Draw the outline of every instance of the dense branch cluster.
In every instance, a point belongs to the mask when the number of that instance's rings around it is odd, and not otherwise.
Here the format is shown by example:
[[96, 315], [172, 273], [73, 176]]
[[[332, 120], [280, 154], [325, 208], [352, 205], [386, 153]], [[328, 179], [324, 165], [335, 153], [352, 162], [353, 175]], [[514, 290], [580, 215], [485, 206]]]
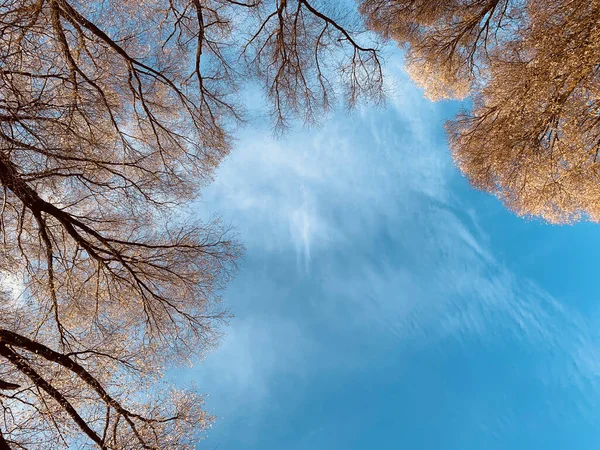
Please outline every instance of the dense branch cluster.
[[202, 410], [202, 398], [192, 393], [174, 391], [158, 381], [163, 368], [205, 353], [218, 338], [218, 322], [227, 317], [219, 305], [219, 294], [233, 273], [241, 250], [228, 229], [217, 220], [202, 223], [184, 211], [231, 148], [232, 131], [245, 118], [236, 93], [246, 79], [259, 80], [265, 88], [275, 126], [282, 127], [293, 114], [312, 122], [339, 93], [352, 105], [362, 97], [380, 98], [382, 77], [377, 49], [365, 44], [348, 15], [309, 1], [160, 0], [134, 1], [1, 0], [0, 5], [0, 323], [0, 448], [51, 448], [95, 446], [104, 449], [142, 448], [173, 449], [193, 448], [212, 418]]
[[600, 222], [600, 162], [598, 155], [600, 144], [600, 2], [577, 0], [464, 0], [442, 1], [408, 0], [365, 0], [362, 6], [364, 14], [373, 28], [407, 46], [407, 63], [411, 74], [431, 99], [472, 97], [473, 107], [448, 124], [451, 148], [456, 164], [475, 186], [495, 194], [511, 209], [524, 216], [539, 216], [551, 222], [570, 222], [584, 218]]

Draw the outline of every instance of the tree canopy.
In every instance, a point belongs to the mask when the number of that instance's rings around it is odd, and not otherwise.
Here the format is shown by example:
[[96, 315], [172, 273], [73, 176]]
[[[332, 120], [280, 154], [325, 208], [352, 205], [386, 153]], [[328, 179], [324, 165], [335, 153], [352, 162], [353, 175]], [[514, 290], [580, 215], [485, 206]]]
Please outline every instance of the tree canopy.
[[219, 304], [221, 290], [234, 274], [241, 247], [227, 226], [216, 220], [202, 222], [186, 210], [230, 150], [236, 127], [245, 120], [243, 103], [236, 94], [248, 79], [263, 85], [275, 128], [284, 127], [291, 116], [300, 116], [309, 123], [330, 106], [336, 95], [352, 105], [362, 98], [380, 98], [382, 75], [377, 48], [352, 28], [357, 24], [347, 12], [304, 0], [151, 0], [145, 1], [7, 0], [0, 2], [0, 250], [0, 278], [0, 448], [64, 448], [75, 446], [108, 449], [193, 449], [212, 419], [202, 408], [202, 397], [192, 392], [180, 392], [160, 383], [162, 369], [202, 356], [219, 338], [218, 323], [228, 317]]
[[523, 216], [538, 216], [550, 222], [561, 223], [585, 219], [600, 222], [600, 114], [600, 2], [576, 0], [527, 1], [523, 0], [463, 0], [441, 1], [413, 0], [365, 0], [361, 8], [370, 26], [385, 36], [393, 39], [405, 46], [408, 71], [430, 99], [469, 98], [473, 107], [448, 123], [451, 151], [456, 164], [474, 186], [497, 195], [508, 207]]
[[[212, 421], [198, 393], [176, 390], [161, 381], [162, 372], [173, 365], [199, 359], [219, 341], [220, 325], [229, 316], [220, 304], [220, 293], [235, 273], [242, 248], [229, 227], [217, 219], [201, 221], [189, 209], [233, 145], [236, 131], [247, 119], [241, 91], [250, 82], [262, 86], [274, 129], [281, 130], [296, 116], [312, 124], [339, 99], [352, 106], [362, 99], [381, 100], [383, 85], [379, 49], [353, 12], [320, 0], [97, 0], [0, 0], [0, 394], [0, 448], [186, 449], [194, 447]], [[551, 0], [543, 2], [507, 0], [363, 0], [358, 6], [369, 28], [405, 46], [408, 71], [431, 99], [469, 98], [473, 106], [448, 124], [452, 154], [459, 168], [475, 186], [495, 194], [517, 213], [564, 223], [584, 218], [600, 222], [600, 118], [599, 114], [600, 0]]]

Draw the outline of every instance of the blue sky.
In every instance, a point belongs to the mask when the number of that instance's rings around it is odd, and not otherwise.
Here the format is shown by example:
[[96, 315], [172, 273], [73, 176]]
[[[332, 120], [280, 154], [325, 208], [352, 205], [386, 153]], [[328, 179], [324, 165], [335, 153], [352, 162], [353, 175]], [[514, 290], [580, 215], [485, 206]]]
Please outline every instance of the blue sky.
[[248, 250], [238, 276], [225, 293], [225, 303], [235, 314], [221, 346], [202, 363], [177, 374], [181, 385], [193, 382], [208, 395], [207, 408], [219, 417], [200, 449], [422, 449], [426, 450], [537, 449], [596, 449], [600, 443], [600, 314], [598, 305], [597, 256], [600, 252], [600, 226], [591, 224], [558, 227], [514, 217], [494, 197], [472, 190], [451, 163], [442, 124], [460, 108], [458, 103], [430, 103], [403, 72], [401, 58], [394, 53], [387, 62], [389, 80], [396, 88], [385, 108], [362, 108], [351, 113], [336, 111], [316, 130], [293, 130], [280, 140], [258, 122], [243, 130], [235, 150], [218, 170], [216, 181], [205, 190], [199, 209], [202, 214], [217, 213], [235, 226]]

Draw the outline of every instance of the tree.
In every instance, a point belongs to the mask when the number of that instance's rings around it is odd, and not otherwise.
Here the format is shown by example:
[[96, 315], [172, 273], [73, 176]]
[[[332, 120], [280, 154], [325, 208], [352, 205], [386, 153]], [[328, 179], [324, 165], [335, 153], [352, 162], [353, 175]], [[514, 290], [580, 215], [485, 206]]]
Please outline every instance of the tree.
[[511, 209], [524, 216], [539, 216], [555, 224], [583, 219], [600, 222], [600, 161], [598, 155], [600, 140], [599, 102], [600, 88], [600, 1], [554, 0], [541, 2], [506, 0], [433, 1], [409, 0], [366, 0], [361, 7], [371, 27], [407, 46], [407, 65], [412, 76], [432, 99], [472, 97], [472, 109], [461, 114], [447, 125], [453, 158], [460, 169], [476, 187], [494, 193]]
[[175, 449], [193, 448], [212, 419], [202, 408], [202, 397], [190, 392], [178, 392], [159, 382], [162, 369], [200, 357], [218, 341], [219, 323], [228, 317], [219, 305], [219, 294], [233, 274], [241, 248], [229, 229], [218, 221], [201, 222], [185, 211], [231, 148], [234, 132], [246, 116], [236, 93], [246, 79], [260, 80], [269, 99], [274, 126], [280, 128], [295, 114], [309, 122], [328, 108], [337, 93], [351, 105], [362, 98], [380, 98], [382, 82], [378, 51], [353, 31], [349, 15], [308, 1], [166, 0], [131, 1], [5, 0], [0, 3], [0, 181], [3, 190], [0, 209], [0, 278], [0, 448], [59, 448], [73, 446], [118, 449], [132, 448]]

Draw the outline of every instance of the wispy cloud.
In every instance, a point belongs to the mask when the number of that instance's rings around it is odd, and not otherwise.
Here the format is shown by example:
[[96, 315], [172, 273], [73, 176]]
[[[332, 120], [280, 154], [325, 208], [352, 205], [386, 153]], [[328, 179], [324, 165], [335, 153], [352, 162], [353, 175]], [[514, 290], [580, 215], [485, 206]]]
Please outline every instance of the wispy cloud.
[[297, 260], [298, 268], [308, 275], [311, 255], [311, 240], [314, 227], [313, 225], [315, 213], [313, 209], [304, 185], [300, 185], [301, 197], [301, 203], [292, 213], [290, 217], [290, 232], [296, 248]]
[[25, 281], [20, 277], [8, 271], [0, 271], [0, 293], [4, 293], [7, 297], [1, 297], [4, 302], [9, 301], [8, 307], [16, 305], [23, 301], [26, 289]]
[[[274, 140], [265, 129], [246, 130], [235, 153], [224, 164], [215, 183], [207, 190], [203, 207], [217, 211], [236, 224], [246, 242], [253, 265], [246, 265], [240, 282], [230, 290], [229, 301], [240, 318], [234, 321], [223, 347], [203, 365], [204, 381], [213, 377], [221, 395], [250, 399], [253, 406], [273, 398], [268, 394], [283, 370], [286, 374], [326, 371], [340, 361], [354, 357], [349, 353], [320, 347], [318, 335], [324, 330], [362, 336], [369, 329], [368, 337], [413, 351], [447, 340], [463, 343], [471, 339], [493, 343], [499, 335], [508, 336], [540, 357], [539, 379], [551, 384], [570, 383], [597, 391], [600, 372], [598, 317], [583, 317], [532, 282], [517, 275], [496, 258], [476, 212], [457, 195], [458, 172], [451, 165], [441, 124], [456, 106], [432, 104], [422, 99], [419, 92], [409, 86], [397, 60], [389, 64], [398, 89], [386, 110], [362, 109], [351, 117], [336, 116], [317, 133], [296, 132], [283, 141]], [[256, 314], [257, 310], [276, 309], [276, 314]], [[258, 275], [268, 283], [252, 284]], [[323, 328], [311, 328], [317, 319]]]
[[302, 332], [297, 323], [287, 317], [257, 313], [251, 316], [236, 319], [234, 325], [229, 328], [227, 337], [217, 352], [208, 356], [202, 364], [188, 370], [178, 371], [177, 378], [180, 383], [192, 383], [210, 394], [206, 401], [210, 411], [224, 421], [234, 421], [242, 417], [244, 421], [257, 423], [262, 419], [260, 415], [278, 408], [278, 400], [272, 393], [273, 379], [290, 377], [300, 380], [308, 367], [307, 356], [318, 350], [318, 343]]

